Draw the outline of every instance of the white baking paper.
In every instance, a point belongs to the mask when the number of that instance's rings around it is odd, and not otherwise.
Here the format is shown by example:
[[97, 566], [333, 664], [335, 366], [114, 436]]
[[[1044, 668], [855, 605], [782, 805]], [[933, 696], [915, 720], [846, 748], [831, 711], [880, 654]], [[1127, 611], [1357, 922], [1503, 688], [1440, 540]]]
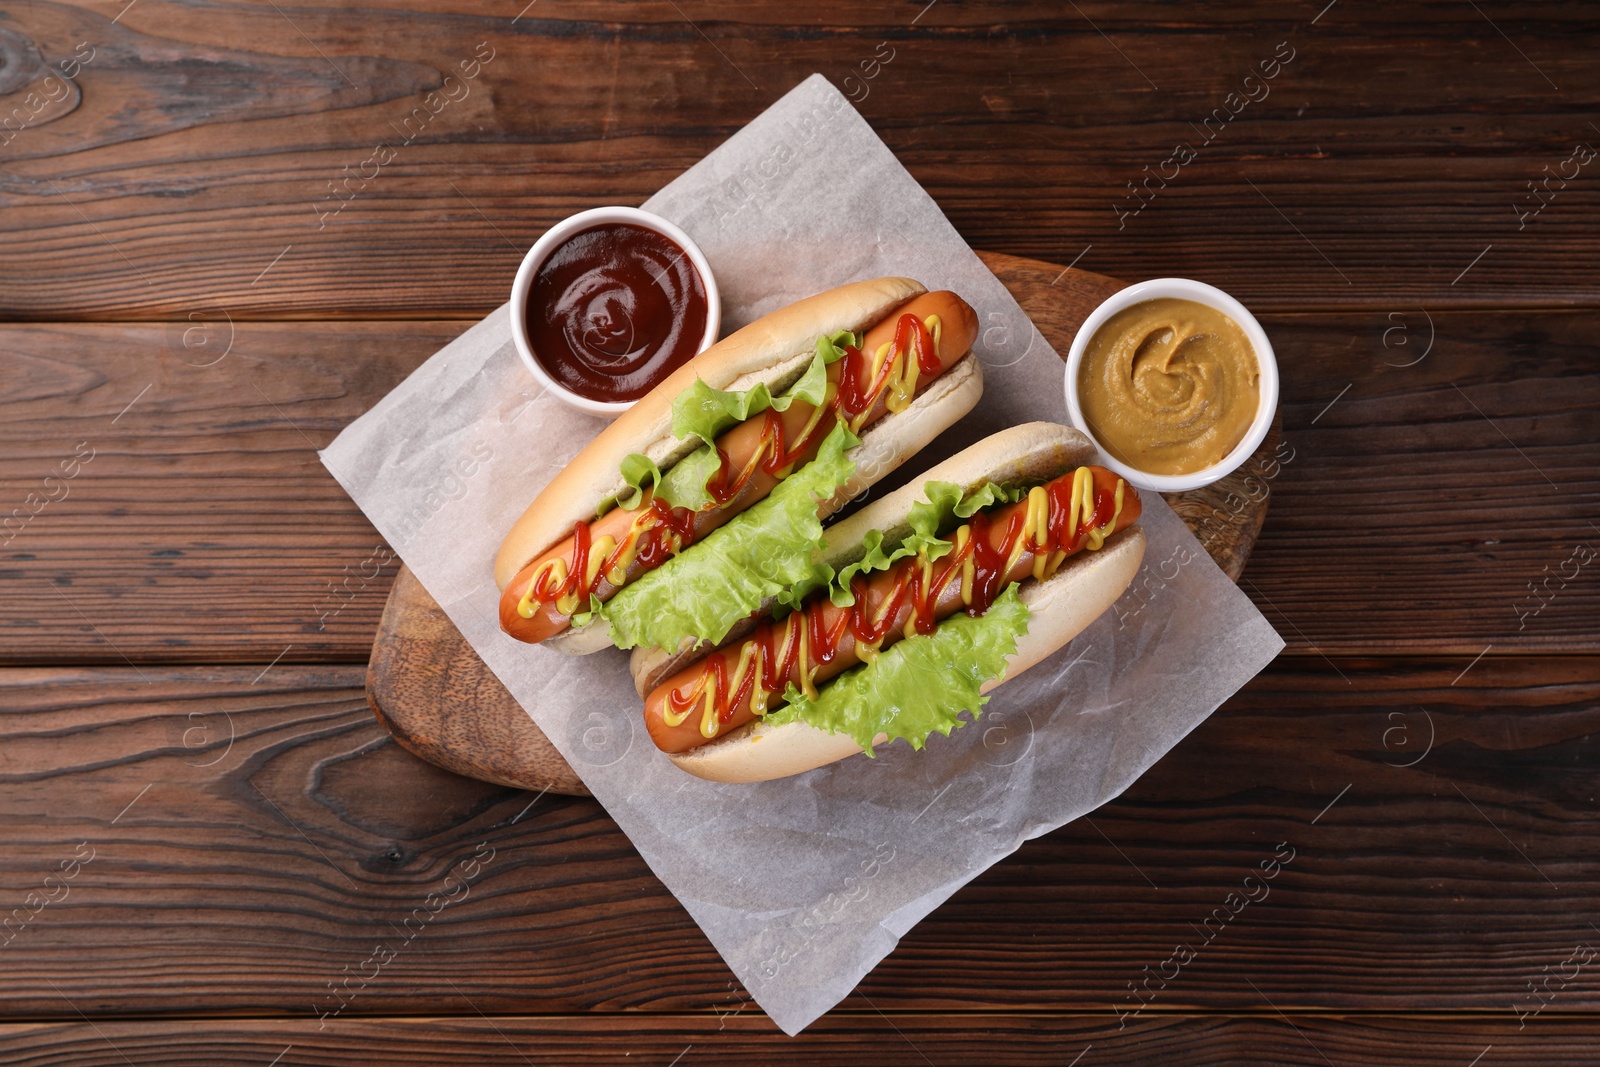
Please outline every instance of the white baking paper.
[[[715, 785], [685, 775], [661, 757], [647, 736], [621, 651], [576, 658], [514, 641], [498, 629], [492, 562], [502, 537], [530, 499], [604, 425], [544, 395], [515, 355], [504, 306], [434, 356], [328, 446], [322, 460], [569, 762], [710, 939], [754, 999], [787, 1033], [795, 1034], [840, 1001], [913, 925], [968, 881], [1019, 847], [1114, 798], [1276, 655], [1283, 642], [1156, 494], [1143, 494], [1149, 548], [1142, 572], [1122, 601], [1063, 651], [996, 691], [982, 719], [914, 753], [902, 743], [795, 778], [753, 786]], [[791, 300], [850, 280], [896, 273], [959, 292], [979, 311], [987, 393], [973, 415], [911, 464], [917, 469], [1000, 427], [1033, 419], [1065, 420], [1062, 363], [1007, 292], [841, 94], [816, 74], [643, 205], [679, 223], [701, 245], [723, 290], [725, 333]], [[1028, 193], [1017, 190], [1016, 211], [1029, 211]]]

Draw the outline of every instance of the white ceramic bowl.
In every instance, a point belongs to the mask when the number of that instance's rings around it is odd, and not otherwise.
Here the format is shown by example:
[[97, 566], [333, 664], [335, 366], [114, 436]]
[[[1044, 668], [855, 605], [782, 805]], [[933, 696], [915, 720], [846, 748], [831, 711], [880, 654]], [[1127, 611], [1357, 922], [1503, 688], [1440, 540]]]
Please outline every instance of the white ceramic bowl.
[[515, 277], [509, 309], [513, 338], [519, 356], [538, 382], [552, 394], [570, 406], [585, 412], [612, 418], [629, 409], [635, 401], [612, 402], [598, 401], [577, 394], [555, 380], [535, 357], [526, 331], [525, 312], [530, 291], [538, 271], [550, 254], [575, 234], [596, 226], [613, 223], [630, 224], [654, 231], [670, 239], [683, 249], [703, 282], [707, 300], [707, 316], [705, 332], [696, 350], [697, 354], [715, 343], [720, 329], [720, 295], [716, 281], [702, 252], [687, 234], [667, 219], [636, 208], [612, 206], [590, 209], [570, 216], [546, 231], [526, 254]]
[[[1163, 492], [1180, 492], [1211, 484], [1237, 469], [1260, 447], [1272, 424], [1279, 397], [1279, 373], [1273, 349], [1259, 322], [1242, 304], [1221, 290], [1201, 282], [1178, 278], [1162, 278], [1131, 285], [1108, 298], [1087, 318], [1077, 332], [1068, 355], [1065, 374], [1066, 401], [1070, 422], [1090, 437], [1098, 447], [1107, 466], [1138, 487]], [[1240, 326], [1255, 353], [1259, 368], [1259, 408], [1244, 438], [1221, 462], [1190, 474], [1166, 475], [1147, 473], [1115, 459], [1098, 439], [1082, 413], [1078, 385], [1079, 370], [1090, 339], [1109, 318], [1136, 303], [1163, 298], [1187, 299], [1221, 311]]]

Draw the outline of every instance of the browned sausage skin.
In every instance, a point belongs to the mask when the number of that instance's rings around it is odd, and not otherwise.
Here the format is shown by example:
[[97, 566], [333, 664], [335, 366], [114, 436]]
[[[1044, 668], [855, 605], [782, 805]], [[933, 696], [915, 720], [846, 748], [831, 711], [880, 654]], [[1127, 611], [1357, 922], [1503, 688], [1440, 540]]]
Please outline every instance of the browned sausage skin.
[[1118, 475], [1100, 466], [1081, 467], [1034, 489], [1020, 501], [983, 510], [949, 535], [953, 550], [931, 564], [920, 556], [907, 557], [871, 577], [857, 577], [852, 584], [856, 604], [842, 608], [820, 593], [783, 621], [763, 623], [752, 635], [713, 653], [662, 682], [645, 700], [645, 722], [652, 738], [664, 752], [682, 753], [732, 731], [781, 702], [788, 685], [805, 691], [861, 663], [906, 634], [931, 632], [938, 621], [962, 609], [979, 616], [1011, 582], [1048, 578], [1070, 556], [1085, 548], [1096, 549], [1109, 537], [1135, 523], [1142, 512], [1139, 497]]
[[[819, 418], [816, 407], [798, 400], [782, 413], [770, 409], [728, 429], [715, 440], [723, 461], [720, 487], [726, 498], [699, 512], [667, 507], [648, 490], [635, 510], [615, 509], [575, 529], [574, 533], [523, 567], [502, 591], [498, 610], [503, 630], [522, 641], [539, 643], [569, 628], [572, 613], [587, 609], [590, 594], [605, 602], [616, 591], [765, 497], [780, 479], [812, 459], [837, 418], [846, 418], [857, 431], [881, 419], [892, 404], [898, 367], [922, 357], [912, 396], [918, 395], [970, 350], [978, 334], [977, 314], [955, 293], [937, 290], [908, 300], [867, 331], [861, 346], [827, 367], [830, 400]], [[923, 346], [906, 338], [925, 331], [929, 320], [939, 323], [939, 344]], [[871, 372], [884, 345], [891, 346], [880, 372]], [[908, 331], [902, 322], [910, 316], [920, 330]], [[775, 461], [774, 449], [783, 450], [782, 464]], [[712, 492], [719, 490], [718, 477], [713, 477]]]

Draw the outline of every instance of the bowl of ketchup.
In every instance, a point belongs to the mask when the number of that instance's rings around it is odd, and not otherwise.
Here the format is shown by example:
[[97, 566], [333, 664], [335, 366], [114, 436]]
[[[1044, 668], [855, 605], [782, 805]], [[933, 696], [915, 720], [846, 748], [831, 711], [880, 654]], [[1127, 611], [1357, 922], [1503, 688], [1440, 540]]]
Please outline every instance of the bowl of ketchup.
[[688, 235], [665, 218], [631, 207], [601, 207], [574, 214], [547, 231], [527, 253], [516, 275], [510, 305], [512, 332], [519, 355], [538, 382], [575, 409], [614, 418], [689, 359], [715, 342], [720, 326], [720, 295], [706, 259]]

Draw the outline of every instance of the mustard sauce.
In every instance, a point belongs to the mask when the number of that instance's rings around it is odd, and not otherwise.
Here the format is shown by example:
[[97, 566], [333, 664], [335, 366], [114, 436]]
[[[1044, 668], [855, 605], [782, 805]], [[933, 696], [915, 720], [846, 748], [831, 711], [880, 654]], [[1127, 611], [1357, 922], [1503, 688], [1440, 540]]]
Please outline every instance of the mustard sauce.
[[1134, 468], [1156, 475], [1188, 475], [1222, 462], [1245, 437], [1260, 408], [1260, 366], [1243, 328], [1222, 312], [1197, 302], [1170, 297], [1140, 302], [1117, 313], [1096, 330], [1085, 351], [1078, 375], [1079, 405], [1092, 433], [1112, 456]]

